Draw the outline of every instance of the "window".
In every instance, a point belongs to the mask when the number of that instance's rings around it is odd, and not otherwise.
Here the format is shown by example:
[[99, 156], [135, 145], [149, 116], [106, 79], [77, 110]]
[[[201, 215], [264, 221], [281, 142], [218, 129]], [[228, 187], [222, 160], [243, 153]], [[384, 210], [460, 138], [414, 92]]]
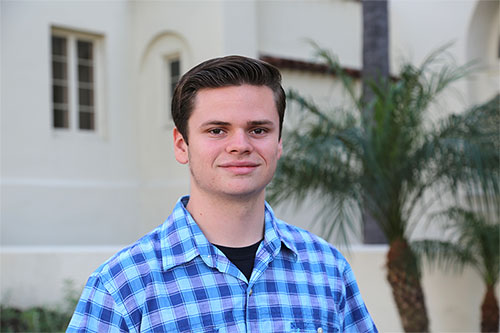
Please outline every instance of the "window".
[[56, 36], [52, 36], [52, 74], [53, 106], [53, 126], [56, 128], [69, 128], [68, 103], [68, 87], [67, 58], [67, 42], [66, 38]]
[[96, 131], [96, 122], [96, 52], [98, 38], [95, 36], [61, 30], [53, 30], [51, 39], [52, 73], [52, 123], [54, 128], [87, 131]]
[[[164, 58], [165, 76], [164, 83], [164, 92], [165, 108], [164, 106], [166, 116], [165, 119], [167, 120], [166, 124], [171, 123], [171, 111], [170, 107], [175, 88], [182, 75], [181, 70], [181, 59], [179, 55], [171, 55]], [[168, 125], [167, 128], [171, 128]]]
[[93, 43], [88, 41], [77, 40], [77, 55], [78, 77], [77, 81], [78, 83], [78, 109], [79, 119], [78, 123], [80, 129], [91, 130], [95, 129], [94, 95], [93, 72], [94, 74], [93, 55]]
[[180, 70], [180, 61], [179, 57], [174, 59], [170, 59], [169, 61], [170, 73], [170, 79], [169, 77], [170, 85], [170, 95], [172, 98], [175, 88], [176, 85], [180, 79], [181, 75]]

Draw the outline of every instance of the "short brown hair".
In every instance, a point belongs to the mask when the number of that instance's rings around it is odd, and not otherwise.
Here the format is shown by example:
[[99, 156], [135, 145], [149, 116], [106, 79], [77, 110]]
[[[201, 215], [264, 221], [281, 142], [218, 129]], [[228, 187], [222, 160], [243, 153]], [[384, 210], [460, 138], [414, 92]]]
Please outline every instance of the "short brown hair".
[[279, 117], [279, 132], [280, 138], [286, 105], [286, 100], [285, 93], [281, 85], [281, 74], [277, 68], [263, 61], [245, 57], [232, 55], [208, 60], [194, 67], [182, 76], [175, 89], [172, 100], [171, 109], [172, 118], [177, 128], [184, 138], [187, 144], [188, 127], [187, 124], [193, 110], [196, 95], [199, 90], [206, 88], [217, 88], [231, 86], [237, 86], [245, 84], [257, 86], [268, 86], [273, 92], [274, 98]]

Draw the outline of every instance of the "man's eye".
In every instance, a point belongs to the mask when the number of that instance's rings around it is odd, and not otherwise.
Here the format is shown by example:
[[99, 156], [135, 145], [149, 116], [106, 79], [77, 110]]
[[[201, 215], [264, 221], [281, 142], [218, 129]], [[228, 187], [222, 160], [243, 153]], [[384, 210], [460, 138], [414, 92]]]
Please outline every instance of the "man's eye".
[[215, 135], [219, 135], [223, 133], [223, 130], [219, 128], [214, 128], [216, 129], [210, 129], [208, 132], [211, 134]]
[[251, 131], [254, 134], [259, 135], [267, 133], [267, 129], [263, 128], [256, 128]]

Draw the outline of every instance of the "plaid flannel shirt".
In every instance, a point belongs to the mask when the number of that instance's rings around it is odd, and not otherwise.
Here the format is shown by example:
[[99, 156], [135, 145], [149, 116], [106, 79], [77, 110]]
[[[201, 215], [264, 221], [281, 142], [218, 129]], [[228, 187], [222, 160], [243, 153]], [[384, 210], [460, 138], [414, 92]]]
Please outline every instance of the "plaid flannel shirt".
[[275, 217], [270, 207], [266, 202], [264, 239], [257, 250], [254, 268], [249, 281], [219, 250], [208, 241], [185, 207], [189, 196], [180, 199], [167, 221], [129, 247], [122, 250], [99, 267], [89, 278], [68, 328], [67, 332], [115, 332], [119, 331], [146, 332], [378, 332], [363, 302], [351, 268], [343, 256], [330, 244], [305, 230], [286, 224]]

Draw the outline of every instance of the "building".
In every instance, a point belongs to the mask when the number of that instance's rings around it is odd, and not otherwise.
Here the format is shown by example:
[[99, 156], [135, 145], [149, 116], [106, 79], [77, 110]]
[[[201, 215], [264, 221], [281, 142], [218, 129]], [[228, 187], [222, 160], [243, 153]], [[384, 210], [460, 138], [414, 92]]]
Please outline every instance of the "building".
[[[124, 245], [132, 242], [165, 220], [179, 196], [188, 191], [188, 169], [176, 163], [173, 154], [169, 105], [172, 87], [183, 72], [205, 59], [230, 54], [298, 60], [305, 62], [313, 61], [313, 50], [305, 39], [311, 39], [336, 53], [344, 67], [361, 68], [361, 3], [354, 0], [246, 1], [25, 1], [2, 0], [0, 4], [1, 44], [1, 132], [0, 141], [1, 193], [0, 258], [2, 302], [22, 306], [55, 302], [61, 297], [62, 280], [70, 278], [80, 287], [97, 265]], [[402, 56], [418, 63], [432, 50], [450, 41], [455, 41], [450, 50], [459, 64], [478, 58], [485, 68], [459, 87], [463, 101], [449, 97], [445, 102], [462, 110], [464, 105], [482, 101], [499, 91], [499, 5], [497, 1], [429, 2], [390, 1], [391, 68], [395, 73]], [[472, 271], [458, 277], [434, 272], [425, 275], [424, 280], [433, 330], [476, 330], [479, 326], [480, 282]], [[382, 332], [401, 329], [384, 270], [386, 246], [360, 246], [355, 248], [350, 258], [369, 309]], [[305, 70], [283, 68], [284, 83], [320, 100], [332, 96], [332, 78]], [[277, 214], [292, 223], [307, 227], [302, 215], [283, 209]]]

